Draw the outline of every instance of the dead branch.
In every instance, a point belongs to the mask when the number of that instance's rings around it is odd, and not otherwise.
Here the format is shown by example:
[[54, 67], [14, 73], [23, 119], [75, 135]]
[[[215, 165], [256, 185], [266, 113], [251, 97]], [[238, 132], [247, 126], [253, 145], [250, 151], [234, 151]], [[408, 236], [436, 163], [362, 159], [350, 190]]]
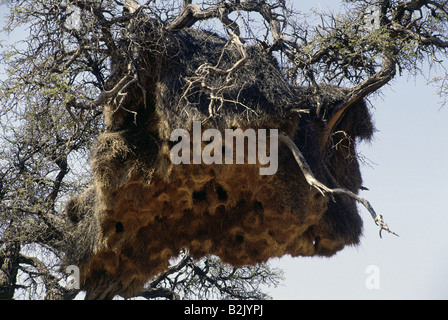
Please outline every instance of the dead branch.
[[91, 110], [106, 103], [110, 98], [115, 98], [117, 94], [121, 92], [125, 86], [128, 86], [129, 82], [135, 82], [134, 78], [129, 75], [125, 75], [111, 90], [101, 92], [96, 99], [83, 103], [76, 102], [76, 99], [74, 98], [67, 103], [67, 108], [72, 107], [76, 109]]
[[[220, 109], [225, 102], [235, 103], [244, 107], [249, 110], [251, 109], [239, 101], [231, 101], [223, 97], [224, 91], [233, 87], [235, 83], [233, 75], [238, 70], [247, 62], [248, 56], [241, 39], [237, 34], [232, 31], [229, 34], [230, 39], [229, 40], [222, 50], [221, 55], [217, 62], [214, 66], [207, 62], [199, 66], [195, 71], [195, 75], [185, 79], [187, 85], [179, 101], [186, 99], [192, 89], [199, 86], [203, 90], [209, 91], [209, 97], [210, 101], [208, 109], [210, 118], [214, 116], [216, 111]], [[233, 65], [225, 69], [219, 67], [223, 56], [229, 45], [235, 47], [237, 51], [241, 56]], [[212, 73], [226, 78], [225, 79], [224, 83], [217, 87], [211, 84], [207, 80], [207, 76]], [[214, 107], [215, 102], [221, 103], [218, 108]]]
[[280, 21], [279, 18], [281, 16], [273, 11], [279, 7], [285, 7], [283, 1], [279, 1], [279, 3], [269, 5], [263, 1], [258, 1], [250, 0], [241, 2], [239, 1], [230, 2], [226, 1], [222, 1], [215, 5], [203, 10], [197, 4], [191, 4], [191, 1], [184, 1], [184, 5], [182, 10], [178, 17], [173, 20], [167, 27], [168, 30], [173, 31], [193, 26], [197, 22], [203, 20], [207, 20], [212, 18], [216, 18], [220, 19], [226, 28], [230, 28], [232, 32], [239, 36], [239, 26], [227, 16], [236, 11], [255, 12], [259, 13], [269, 25], [271, 30], [270, 30], [275, 44], [280, 42], [282, 38]]
[[328, 144], [329, 139], [334, 132], [349, 107], [361, 99], [376, 91], [385, 85], [391, 80], [393, 79], [396, 73], [396, 60], [392, 57], [389, 56], [391, 52], [385, 51], [383, 55], [383, 64], [380, 71], [368, 78], [349, 90], [349, 92], [343, 102], [342, 102], [335, 108], [336, 112], [328, 122], [327, 125], [327, 130], [322, 138], [321, 148], [324, 149]]
[[301, 152], [292, 140], [284, 132], [280, 132], [279, 136], [279, 140], [283, 142], [291, 151], [303, 174], [305, 178], [309, 185], [315, 188], [324, 196], [330, 196], [333, 201], [335, 201], [333, 195], [340, 194], [345, 195], [355, 200], [363, 205], [368, 211], [371, 215], [375, 222], [380, 228], [379, 232], [380, 238], [382, 230], [384, 230], [397, 236], [397, 234], [390, 230], [387, 224], [383, 220], [382, 216], [377, 214], [374, 209], [369, 202], [365, 199], [357, 195], [351, 191], [344, 188], [335, 188], [333, 189], [328, 187], [316, 179], [313, 173], [306, 160]]
[[432, 35], [425, 35], [414, 31], [408, 28], [406, 28], [401, 25], [395, 23], [391, 24], [390, 29], [399, 33], [415, 41], [421, 45], [434, 46], [440, 48], [448, 48], [448, 41], [444, 41]]
[[141, 5], [135, 1], [133, 0], [126, 0], [124, 4], [124, 9], [128, 11], [128, 12], [132, 14], [134, 13], [141, 8]]
[[219, 75], [226, 75], [226, 83], [230, 82], [230, 75], [234, 72], [240, 67], [247, 61], [247, 55], [246, 51], [243, 46], [241, 39], [235, 34], [232, 31], [230, 34], [230, 43], [236, 47], [238, 51], [242, 56], [233, 66], [225, 70], [222, 69], [217, 66], [212, 66], [207, 63], [203, 64], [197, 68], [196, 73], [198, 74], [207, 73], [211, 71]]

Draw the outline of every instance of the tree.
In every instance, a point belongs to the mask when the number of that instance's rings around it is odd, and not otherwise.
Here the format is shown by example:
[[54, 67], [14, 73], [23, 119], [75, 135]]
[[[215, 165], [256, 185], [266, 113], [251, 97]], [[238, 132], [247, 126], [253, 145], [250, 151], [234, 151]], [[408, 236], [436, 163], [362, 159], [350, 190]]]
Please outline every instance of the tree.
[[[233, 45], [239, 53], [239, 58], [225, 69], [205, 61], [187, 81], [181, 99], [188, 100], [200, 88], [209, 95], [209, 117], [215, 116], [223, 103], [229, 103], [224, 88], [235, 86], [233, 76], [247, 61], [247, 45], [255, 45], [279, 62], [278, 69], [291, 86], [309, 88], [315, 107], [315, 114], [325, 120], [327, 128], [320, 144], [324, 148], [345, 136], [337, 131], [338, 125], [351, 106], [379, 91], [399, 74], [407, 71], [416, 76], [426, 62], [431, 67], [443, 67], [441, 59], [446, 56], [447, 38], [448, 1], [413, 0], [409, 1], [367, 0], [345, 1], [346, 11], [343, 15], [315, 14], [319, 24], [310, 24], [305, 14], [287, 5], [285, 1], [211, 1], [195, 4], [190, 1], [148, 1], [143, 4], [127, 0], [123, 2], [110, 0], [34, 1], [1, 1], [9, 10], [4, 33], [27, 27], [27, 39], [15, 47], [7, 46], [1, 52], [1, 62], [6, 66], [6, 77], [0, 84], [1, 117], [0, 202], [0, 298], [10, 299], [19, 292], [28, 298], [68, 299], [77, 294], [78, 290], [67, 290], [61, 279], [66, 277], [63, 266], [71, 234], [65, 211], [65, 204], [71, 196], [87, 188], [92, 181], [88, 159], [95, 138], [110, 125], [103, 118], [103, 107], [113, 105], [112, 116], [125, 115], [136, 123], [138, 114], [128, 107], [129, 99], [134, 103], [147, 103], [148, 85], [142, 82], [141, 72], [151, 67], [141, 65], [141, 49], [170, 50], [164, 43], [163, 32], [178, 32], [187, 28], [208, 29]], [[181, 254], [177, 263], [148, 283], [143, 293], [145, 297], [185, 298], [202, 297], [212, 294], [226, 298], [258, 298], [266, 296], [260, 291], [260, 284], [277, 284], [280, 273], [264, 264], [253, 267], [233, 268], [221, 263], [214, 257], [207, 257], [197, 263], [186, 250]], [[326, 118], [325, 93], [329, 85], [346, 88], [335, 107], [335, 116]], [[224, 79], [218, 85], [209, 79], [218, 76]], [[142, 98], [137, 102], [132, 92], [138, 91]], [[446, 79], [439, 79], [443, 91]], [[248, 107], [239, 101], [232, 101], [242, 107]], [[157, 46], [151, 46], [157, 38]], [[311, 110], [296, 110], [301, 113]]]

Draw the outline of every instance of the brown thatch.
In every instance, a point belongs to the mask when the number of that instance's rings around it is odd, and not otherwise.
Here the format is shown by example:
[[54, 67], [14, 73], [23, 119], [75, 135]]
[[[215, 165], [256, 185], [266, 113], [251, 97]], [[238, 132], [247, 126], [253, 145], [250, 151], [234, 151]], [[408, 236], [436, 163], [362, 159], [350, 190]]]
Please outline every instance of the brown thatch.
[[[81, 265], [82, 283], [90, 298], [106, 298], [115, 295], [129, 296], [138, 292], [149, 279], [168, 268], [168, 261], [186, 247], [196, 259], [212, 253], [233, 266], [254, 264], [285, 255], [298, 256], [331, 256], [347, 245], [358, 244], [363, 225], [354, 200], [342, 195], [330, 200], [308, 185], [289, 150], [279, 146], [279, 167], [276, 175], [264, 176], [259, 174], [259, 165], [217, 165], [195, 164], [175, 165], [170, 162], [169, 152], [174, 143], [168, 140], [173, 129], [183, 128], [191, 132], [193, 120], [202, 121], [202, 128], [251, 128], [278, 129], [286, 133], [302, 151], [317, 179], [330, 187], [344, 187], [356, 193], [362, 185], [355, 147], [357, 140], [371, 137], [373, 128], [365, 102], [358, 102], [349, 109], [339, 124], [331, 144], [321, 147], [327, 121], [344, 95], [343, 88], [323, 86], [316, 97], [311, 88], [294, 88], [285, 81], [275, 60], [258, 45], [245, 47], [249, 59], [232, 74], [231, 82], [224, 76], [211, 72], [198, 74], [198, 68], [205, 63], [226, 70], [242, 58], [240, 52], [226, 40], [206, 32], [188, 29], [172, 33], [161, 30], [157, 41], [149, 42], [140, 58], [139, 84], [129, 88], [127, 97], [120, 106], [112, 103], [104, 109], [108, 130], [99, 136], [91, 155], [94, 185], [83, 194], [67, 203], [67, 213], [73, 224], [74, 239], [73, 250], [69, 253], [68, 262]], [[212, 92], [200, 84], [205, 82], [218, 91]], [[219, 99], [211, 99], [212, 94], [219, 94]], [[316, 113], [318, 102], [322, 109]]]

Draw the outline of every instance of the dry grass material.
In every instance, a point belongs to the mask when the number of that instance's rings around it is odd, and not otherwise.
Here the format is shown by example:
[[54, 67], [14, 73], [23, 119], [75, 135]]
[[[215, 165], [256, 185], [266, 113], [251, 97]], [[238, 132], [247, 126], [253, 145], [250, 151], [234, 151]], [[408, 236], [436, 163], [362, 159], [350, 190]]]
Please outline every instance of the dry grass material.
[[[344, 89], [324, 86], [319, 93], [320, 115], [316, 114], [317, 98], [309, 88], [293, 88], [284, 80], [274, 59], [257, 46], [246, 47], [247, 61], [231, 75], [231, 82], [212, 72], [200, 74], [208, 88], [200, 85], [197, 71], [205, 62], [226, 70], [241, 58], [241, 54], [224, 39], [196, 30], [183, 30], [176, 33], [166, 33], [163, 49], [150, 47], [140, 59], [139, 85], [130, 87], [120, 107], [111, 103], [105, 109], [108, 131], [99, 136], [91, 155], [94, 185], [82, 195], [71, 200], [67, 206], [67, 213], [73, 225], [73, 244], [67, 261], [81, 266], [83, 288], [91, 299], [110, 298], [117, 294], [127, 297], [137, 294], [146, 282], [168, 267], [169, 260], [186, 247], [196, 259], [212, 254], [235, 266], [254, 264], [285, 255], [298, 256], [331, 256], [346, 246], [358, 244], [362, 229], [362, 223], [355, 201], [343, 195], [334, 195], [334, 202], [308, 184], [289, 150], [279, 145], [278, 170], [274, 176], [259, 175], [259, 164], [223, 165], [190, 164], [173, 165], [168, 157], [173, 143], [168, 139], [173, 129], [183, 128], [191, 132], [192, 121], [202, 121], [202, 128], [216, 128], [222, 131], [226, 128], [274, 128], [286, 133], [303, 153], [317, 179], [329, 187], [343, 187], [357, 193], [362, 183], [355, 147], [357, 140], [371, 137], [373, 128], [367, 108], [362, 101], [355, 103], [340, 122], [331, 144], [322, 148], [320, 143], [326, 129], [325, 125], [344, 93]], [[309, 112], [296, 112], [297, 108]]]

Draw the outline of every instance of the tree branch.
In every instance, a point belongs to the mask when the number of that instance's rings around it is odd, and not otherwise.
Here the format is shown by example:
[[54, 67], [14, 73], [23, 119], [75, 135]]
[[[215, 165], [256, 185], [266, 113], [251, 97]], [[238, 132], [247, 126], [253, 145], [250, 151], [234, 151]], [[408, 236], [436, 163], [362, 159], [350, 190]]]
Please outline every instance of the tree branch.
[[380, 238], [382, 230], [384, 230], [398, 236], [396, 233], [392, 232], [384, 221], [381, 215], [377, 215], [375, 211], [369, 202], [365, 199], [357, 195], [351, 191], [347, 189], [343, 188], [335, 188], [333, 189], [326, 186], [322, 183], [316, 179], [313, 173], [306, 160], [301, 152], [295, 144], [285, 133], [281, 132], [279, 135], [279, 140], [285, 144], [291, 151], [303, 174], [305, 178], [309, 185], [315, 188], [324, 196], [329, 195], [334, 202], [334, 195], [338, 194], [341, 195], [345, 195], [355, 200], [363, 205], [368, 211], [371, 215], [375, 222], [380, 228], [379, 232]]
[[20, 250], [21, 247], [18, 241], [13, 241], [8, 243], [4, 247], [4, 249], [0, 250], [0, 300], [12, 300], [16, 286], [16, 279], [19, 266], [19, 262]]
[[124, 4], [124, 9], [128, 11], [128, 12], [132, 14], [134, 13], [142, 7], [141, 5], [134, 0], [126, 0]]
[[390, 29], [399, 33], [415, 41], [420, 45], [429, 46], [433, 46], [444, 49], [444, 48], [448, 48], [448, 41], [444, 41], [432, 35], [424, 35], [414, 31], [408, 28], [403, 27], [403, 26], [396, 23], [394, 23], [390, 25]]
[[147, 299], [162, 298], [166, 298], [170, 300], [180, 300], [180, 298], [178, 294], [172, 290], [171, 290], [167, 288], [152, 288], [152, 287], [144, 290], [141, 296]]
[[239, 1], [222, 1], [212, 7], [202, 10], [197, 4], [191, 4], [191, 1], [184, 1], [184, 5], [181, 12], [167, 27], [168, 30], [173, 31], [193, 26], [197, 22], [201, 20], [207, 20], [213, 18], [217, 18], [221, 20], [226, 27], [231, 29], [236, 35], [240, 36], [239, 27], [235, 22], [228, 18], [228, 15], [235, 11], [256, 12], [260, 14], [265, 20], [269, 24], [274, 43], [278, 43], [282, 38], [280, 21], [278, 20], [279, 15], [273, 11], [278, 7], [284, 7], [284, 3], [280, 1], [276, 4], [270, 5], [263, 1], [258, 1], [250, 0], [241, 2]]
[[74, 294], [64, 288], [58, 283], [59, 279], [54, 276], [43, 262], [37, 258], [33, 257], [29, 257], [21, 254], [19, 261], [22, 264], [27, 264], [33, 266], [37, 271], [45, 286], [46, 290], [46, 294], [45, 299], [48, 300], [64, 300], [66, 294], [71, 296]]
[[[381, 70], [372, 76], [363, 81], [354, 87], [350, 89], [345, 99], [340, 104], [335, 107], [336, 112], [334, 114], [329, 120], [327, 124], [327, 129], [324, 133], [321, 143], [321, 148], [322, 150], [327, 147], [330, 138], [334, 132], [337, 126], [343, 118], [349, 107], [361, 99], [376, 91], [385, 85], [396, 76], [396, 61], [393, 54], [386, 52], [383, 55], [383, 64]], [[391, 51], [395, 51], [392, 48]]]
[[78, 109], [91, 110], [106, 103], [109, 99], [113, 98], [131, 82], [135, 82], [135, 78], [128, 74], [123, 77], [120, 80], [111, 90], [106, 91], [102, 91], [97, 98], [93, 100], [86, 103], [77, 103], [74, 97], [69, 103], [68, 101], [68, 107], [72, 107]]

